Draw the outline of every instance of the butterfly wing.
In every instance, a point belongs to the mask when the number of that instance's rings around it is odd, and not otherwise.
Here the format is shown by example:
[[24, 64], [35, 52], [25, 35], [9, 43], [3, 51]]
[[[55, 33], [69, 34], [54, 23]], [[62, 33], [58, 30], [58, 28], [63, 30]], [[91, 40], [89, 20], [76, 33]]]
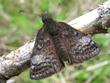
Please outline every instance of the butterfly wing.
[[36, 79], [36, 80], [44, 78], [52, 75], [56, 73], [61, 70], [64, 66], [64, 64], [58, 56], [56, 51], [55, 48], [54, 44], [49, 34], [44, 31], [46, 30], [42, 29], [38, 32], [34, 47], [32, 52], [31, 59], [31, 63], [30, 74], [30, 78], [32, 79]]
[[[66, 57], [66, 59], [70, 64], [79, 63], [89, 59], [95, 56], [99, 53], [100, 49], [96, 43], [87, 35], [73, 28], [65, 23], [61, 22], [59, 22], [59, 30], [62, 40], [63, 41], [64, 41], [65, 48], [64, 51], [65, 49], [67, 50], [62, 53], [66, 52], [64, 53], [68, 55], [62, 55]], [[63, 59], [61, 60], [65, 60], [65, 58]]]

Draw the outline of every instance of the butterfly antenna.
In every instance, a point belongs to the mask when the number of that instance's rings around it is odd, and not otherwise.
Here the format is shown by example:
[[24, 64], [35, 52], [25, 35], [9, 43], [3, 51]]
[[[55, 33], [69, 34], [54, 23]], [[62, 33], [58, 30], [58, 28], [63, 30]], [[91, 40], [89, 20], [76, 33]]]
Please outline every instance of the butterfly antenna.
[[[30, 14], [32, 13], [24, 10], [19, 10], [19, 13], [26, 13]], [[36, 15], [41, 17], [42, 16], [38, 14], [34, 14]]]

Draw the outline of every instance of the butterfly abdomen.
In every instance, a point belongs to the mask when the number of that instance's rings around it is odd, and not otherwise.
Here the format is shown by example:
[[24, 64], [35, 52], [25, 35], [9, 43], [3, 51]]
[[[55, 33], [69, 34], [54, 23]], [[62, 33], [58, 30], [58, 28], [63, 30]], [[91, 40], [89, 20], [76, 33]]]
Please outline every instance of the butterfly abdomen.
[[62, 42], [62, 36], [61, 38], [58, 34], [57, 36], [53, 37], [54, 45], [55, 43], [55, 48], [60, 58], [64, 61], [68, 61], [68, 53], [66, 48], [64, 42]]

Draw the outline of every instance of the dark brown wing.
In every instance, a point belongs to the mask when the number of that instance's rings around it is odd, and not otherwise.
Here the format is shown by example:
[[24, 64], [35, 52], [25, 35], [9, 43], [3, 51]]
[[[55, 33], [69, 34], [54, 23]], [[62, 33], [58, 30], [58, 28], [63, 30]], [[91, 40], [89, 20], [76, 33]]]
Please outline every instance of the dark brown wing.
[[[65, 23], [61, 22], [58, 23], [59, 29], [59, 31], [62, 39], [60, 40], [64, 41], [65, 46], [64, 51], [66, 48], [65, 54], [67, 54], [62, 56], [66, 57], [66, 61], [68, 61], [70, 64], [79, 63], [89, 59], [95, 56], [99, 53], [100, 49], [96, 43], [87, 35], [73, 28]], [[65, 59], [65, 58], [63, 59], [64, 61]]]
[[42, 29], [38, 32], [37, 37], [35, 43], [35, 45], [33, 49], [33, 51], [31, 57], [31, 63], [30, 74], [30, 78], [32, 79], [36, 79], [36, 80], [44, 78], [52, 75], [56, 73], [61, 70], [64, 66], [64, 64], [58, 56], [56, 52], [54, 44], [49, 34], [44, 31], [44, 29]]

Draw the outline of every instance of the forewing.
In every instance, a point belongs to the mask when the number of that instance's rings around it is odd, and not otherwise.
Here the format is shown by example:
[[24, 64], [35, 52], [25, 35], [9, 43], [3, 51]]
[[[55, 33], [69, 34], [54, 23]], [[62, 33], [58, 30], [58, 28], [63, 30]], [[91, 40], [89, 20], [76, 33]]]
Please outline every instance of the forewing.
[[62, 40], [63, 40], [68, 53], [69, 54], [64, 56], [67, 57], [67, 60], [70, 64], [79, 63], [89, 59], [95, 56], [99, 53], [100, 49], [96, 43], [87, 35], [73, 28], [65, 23], [61, 22], [59, 22], [59, 27], [60, 35], [62, 36]]
[[36, 79], [36, 80], [44, 78], [52, 75], [56, 73], [61, 70], [64, 66], [64, 64], [58, 56], [56, 52], [55, 47], [50, 35], [47, 33], [46, 33], [44, 29], [42, 29], [38, 32], [37, 37], [37, 39], [36, 37], [35, 43], [31, 57], [31, 63], [30, 74], [30, 78], [32, 79]]

